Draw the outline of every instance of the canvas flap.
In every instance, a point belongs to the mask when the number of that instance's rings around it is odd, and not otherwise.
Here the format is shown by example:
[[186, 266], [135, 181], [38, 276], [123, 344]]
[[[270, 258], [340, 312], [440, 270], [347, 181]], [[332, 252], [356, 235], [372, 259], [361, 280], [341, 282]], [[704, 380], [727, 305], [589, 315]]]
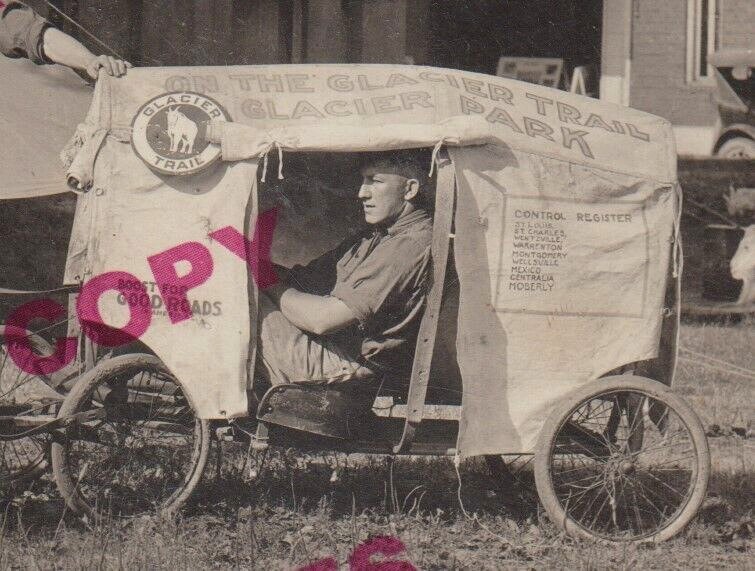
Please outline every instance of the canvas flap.
[[71, 70], [57, 65], [39, 66], [25, 60], [0, 57], [0, 131], [3, 137], [0, 159], [0, 199], [19, 199], [61, 193], [67, 191], [60, 154], [76, 131], [77, 124], [83, 121], [92, 98], [92, 89]]
[[676, 195], [671, 185], [601, 171], [499, 147], [451, 149], [459, 186], [456, 217], [455, 257], [460, 283], [458, 357], [464, 385], [459, 451], [464, 455], [533, 451], [538, 434], [553, 405], [571, 391], [621, 365], [657, 356], [676, 210]]

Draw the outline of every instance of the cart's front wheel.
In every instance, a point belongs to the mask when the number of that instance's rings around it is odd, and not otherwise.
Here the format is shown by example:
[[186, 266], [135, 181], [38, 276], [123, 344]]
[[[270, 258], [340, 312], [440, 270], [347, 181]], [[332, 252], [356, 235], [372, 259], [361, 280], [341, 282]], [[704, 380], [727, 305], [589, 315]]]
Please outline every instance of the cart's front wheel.
[[199, 482], [207, 462], [210, 444], [209, 422], [195, 417], [193, 410], [178, 381], [156, 357], [145, 354], [130, 354], [102, 361], [79, 379], [61, 407], [59, 417], [72, 418], [64, 436], [52, 444], [53, 471], [57, 485], [69, 508], [94, 519], [104, 515], [131, 516], [150, 511], [172, 513], [184, 503]]
[[710, 456], [704, 432], [699, 419], [687, 404], [661, 383], [640, 377], [628, 375], [601, 379], [574, 393], [553, 410], [540, 435], [534, 468], [538, 494], [551, 520], [569, 535], [611, 542], [656, 542], [666, 540], [680, 532], [696, 514], [705, 496], [710, 469]]
[[[42, 374], [33, 372], [33, 367], [19, 367], [10, 354], [11, 344], [21, 341], [8, 333], [4, 325], [0, 325], [0, 487], [21, 481], [32, 479], [42, 474], [48, 468], [49, 441], [49, 433], [37, 433], [29, 431], [34, 425], [33, 421], [39, 418], [54, 415], [56, 404], [63, 397], [49, 386], [49, 379]], [[53, 348], [38, 335], [27, 333], [25, 336], [35, 355], [46, 356], [53, 353]]]

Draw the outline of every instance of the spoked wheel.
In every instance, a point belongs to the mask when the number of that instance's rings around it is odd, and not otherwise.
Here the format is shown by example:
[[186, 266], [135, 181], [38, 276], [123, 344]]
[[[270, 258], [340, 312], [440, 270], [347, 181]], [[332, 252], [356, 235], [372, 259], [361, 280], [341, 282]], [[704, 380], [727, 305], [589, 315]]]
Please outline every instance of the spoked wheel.
[[574, 393], [554, 410], [540, 434], [534, 468], [537, 488], [542, 503], [553, 523], [570, 535], [611, 542], [658, 542], [671, 538], [682, 530], [696, 514], [705, 496], [710, 469], [709, 449], [701, 423], [690, 407], [662, 383], [635, 376], [619, 376], [601, 379]]
[[207, 462], [210, 445], [209, 421], [197, 419], [179, 382], [156, 357], [144, 354], [118, 356], [101, 362], [79, 379], [61, 407], [59, 418], [75, 417], [63, 437], [52, 444], [53, 470], [57, 485], [68, 506], [76, 512], [94, 518], [105, 515], [132, 516], [151, 511], [173, 513], [186, 501], [199, 482]]
[[[49, 416], [51, 420], [55, 413], [56, 401], [61, 402], [63, 397], [49, 387], [49, 380], [44, 375], [26, 371], [15, 363], [8, 352], [9, 346], [16, 342], [12, 336], [6, 337], [5, 326], [0, 325], [0, 486], [39, 477], [48, 467], [50, 440], [49, 433], [28, 434], [34, 423], [42, 416]], [[29, 333], [27, 337], [35, 353], [39, 355], [48, 355], [53, 353], [52, 347], [39, 336]]]

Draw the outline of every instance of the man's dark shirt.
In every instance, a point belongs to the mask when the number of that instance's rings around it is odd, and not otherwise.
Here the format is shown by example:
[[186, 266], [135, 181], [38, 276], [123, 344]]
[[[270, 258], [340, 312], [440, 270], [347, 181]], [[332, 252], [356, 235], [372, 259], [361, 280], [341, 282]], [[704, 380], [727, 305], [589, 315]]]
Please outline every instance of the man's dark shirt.
[[43, 44], [44, 31], [51, 25], [25, 4], [17, 2], [9, 2], [0, 15], [0, 53], [10, 58], [27, 58], [37, 64], [53, 63], [44, 55]]
[[361, 358], [372, 370], [398, 376], [407, 375], [411, 368], [418, 330], [427, 294], [431, 261], [432, 219], [424, 210], [415, 210], [399, 218], [389, 229], [374, 228], [362, 235], [347, 240], [334, 250], [312, 261], [304, 267], [296, 266], [290, 273], [290, 284], [300, 290], [317, 295], [330, 295], [343, 301], [358, 319], [358, 325], [332, 335], [337, 343], [356, 358]]

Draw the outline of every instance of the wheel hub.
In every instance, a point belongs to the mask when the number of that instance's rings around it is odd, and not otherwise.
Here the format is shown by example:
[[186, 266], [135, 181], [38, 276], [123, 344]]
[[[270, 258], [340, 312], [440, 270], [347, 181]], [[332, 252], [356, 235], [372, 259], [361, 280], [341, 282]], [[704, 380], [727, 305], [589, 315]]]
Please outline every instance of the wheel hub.
[[628, 476], [632, 474], [636, 471], [636, 466], [633, 460], [622, 455], [614, 455], [608, 462], [606, 466], [606, 474], [614, 478], [618, 478], [624, 476]]
[[619, 469], [620, 473], [626, 476], [631, 475], [635, 470], [635, 466], [634, 462], [627, 460], [623, 460], [625, 461], [620, 462]]

